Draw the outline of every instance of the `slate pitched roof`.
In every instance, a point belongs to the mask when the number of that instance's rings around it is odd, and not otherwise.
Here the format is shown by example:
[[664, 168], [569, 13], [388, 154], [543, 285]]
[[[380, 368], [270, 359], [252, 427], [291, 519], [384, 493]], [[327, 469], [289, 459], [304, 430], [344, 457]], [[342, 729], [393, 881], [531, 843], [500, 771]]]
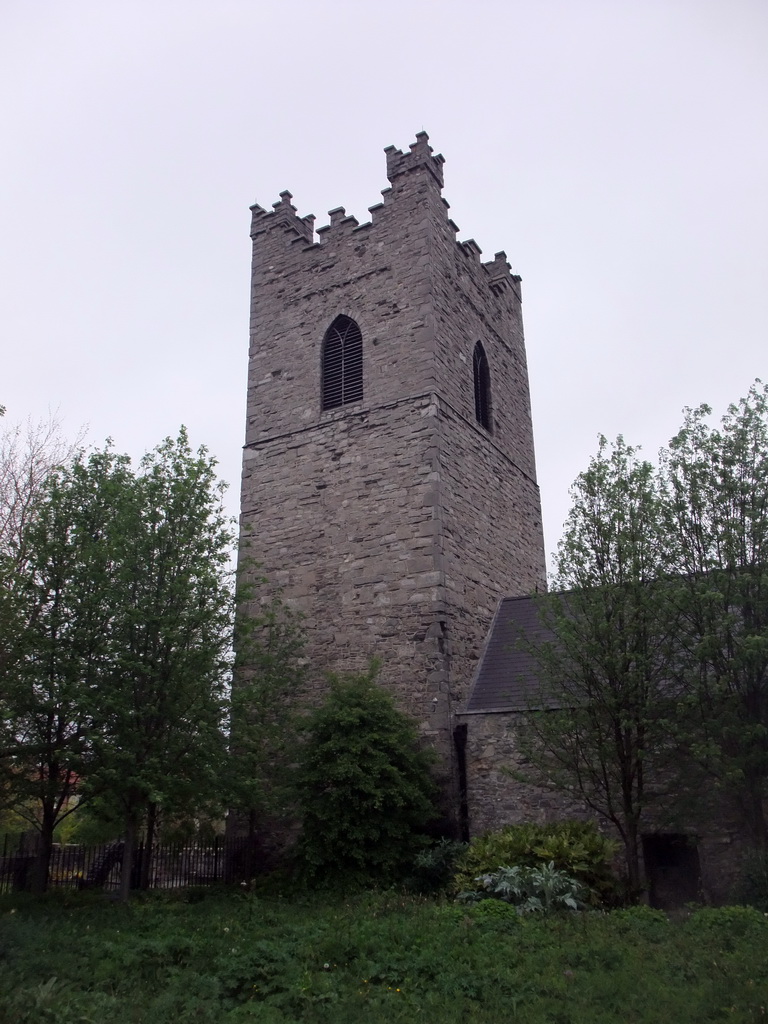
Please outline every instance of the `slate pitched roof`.
[[539, 687], [536, 659], [519, 644], [522, 638], [535, 644], [552, 640], [554, 633], [541, 622], [536, 596], [514, 598], [503, 598], [498, 605], [473, 681], [465, 713], [509, 712], [530, 710], [541, 703], [538, 697]]

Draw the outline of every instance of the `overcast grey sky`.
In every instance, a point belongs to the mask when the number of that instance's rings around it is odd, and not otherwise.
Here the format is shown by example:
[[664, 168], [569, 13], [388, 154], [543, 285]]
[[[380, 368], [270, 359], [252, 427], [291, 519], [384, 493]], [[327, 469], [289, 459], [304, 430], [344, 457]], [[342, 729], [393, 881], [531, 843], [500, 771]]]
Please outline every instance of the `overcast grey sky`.
[[249, 300], [249, 204], [269, 205], [290, 188], [301, 216], [343, 206], [362, 222], [386, 185], [384, 146], [407, 147], [422, 127], [445, 158], [446, 195], [462, 239], [474, 237], [488, 258], [502, 247], [523, 280], [524, 312], [547, 550], [554, 549], [568, 508], [568, 487], [596, 449], [596, 435], [622, 433], [652, 456], [680, 425], [682, 407], [707, 401], [722, 413], [766, 368], [768, 249], [768, 2], [764, 0], [393, 0], [379, 5], [360, 0], [0, 0], [0, 327], [4, 337], [0, 399], [15, 420], [58, 410], [70, 435], [85, 423], [94, 444], [108, 436], [135, 457], [183, 424], [217, 456], [236, 512], [244, 422]]

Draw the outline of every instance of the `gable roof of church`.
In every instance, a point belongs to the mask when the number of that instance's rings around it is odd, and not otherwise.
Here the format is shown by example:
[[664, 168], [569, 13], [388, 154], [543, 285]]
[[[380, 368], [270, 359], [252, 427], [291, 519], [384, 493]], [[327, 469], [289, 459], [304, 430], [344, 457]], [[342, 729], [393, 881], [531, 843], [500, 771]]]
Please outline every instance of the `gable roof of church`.
[[535, 645], [554, 639], [552, 631], [541, 621], [538, 602], [535, 596], [504, 598], [499, 602], [473, 681], [465, 713], [513, 712], [531, 710], [541, 705], [536, 658], [519, 642], [523, 639]]

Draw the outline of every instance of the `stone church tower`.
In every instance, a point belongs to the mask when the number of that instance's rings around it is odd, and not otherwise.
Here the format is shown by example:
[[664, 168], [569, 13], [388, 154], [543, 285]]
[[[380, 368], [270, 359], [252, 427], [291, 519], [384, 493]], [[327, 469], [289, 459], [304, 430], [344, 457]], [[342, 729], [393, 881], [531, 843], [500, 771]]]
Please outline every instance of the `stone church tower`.
[[324, 671], [363, 670], [374, 655], [381, 660], [380, 681], [438, 749], [447, 776], [457, 779], [454, 715], [462, 707], [499, 597], [527, 594], [545, 585], [545, 563], [521, 311], [520, 279], [511, 273], [504, 251], [485, 264], [475, 241], [459, 243], [442, 194], [444, 161], [421, 131], [407, 153], [386, 148], [388, 187], [364, 225], [340, 208], [330, 211], [330, 223], [314, 233], [314, 216], [299, 217], [287, 191], [270, 211], [252, 206], [253, 265], [246, 438], [242, 482], [242, 544], [271, 584], [281, 586], [284, 598], [304, 612], [315, 684], [321, 686]]

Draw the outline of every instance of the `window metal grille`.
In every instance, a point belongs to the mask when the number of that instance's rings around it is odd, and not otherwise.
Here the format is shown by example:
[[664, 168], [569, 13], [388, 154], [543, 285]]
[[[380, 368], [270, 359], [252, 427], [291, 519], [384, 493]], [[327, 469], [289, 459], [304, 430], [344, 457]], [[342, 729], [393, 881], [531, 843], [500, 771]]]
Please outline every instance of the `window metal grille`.
[[322, 406], [324, 410], [362, 401], [363, 395], [362, 350], [362, 335], [359, 327], [355, 321], [341, 314], [333, 322], [326, 333], [323, 344], [322, 359]]
[[491, 431], [491, 405], [490, 374], [488, 361], [481, 343], [477, 342], [474, 349], [473, 360], [475, 411], [476, 419], [486, 430]]

